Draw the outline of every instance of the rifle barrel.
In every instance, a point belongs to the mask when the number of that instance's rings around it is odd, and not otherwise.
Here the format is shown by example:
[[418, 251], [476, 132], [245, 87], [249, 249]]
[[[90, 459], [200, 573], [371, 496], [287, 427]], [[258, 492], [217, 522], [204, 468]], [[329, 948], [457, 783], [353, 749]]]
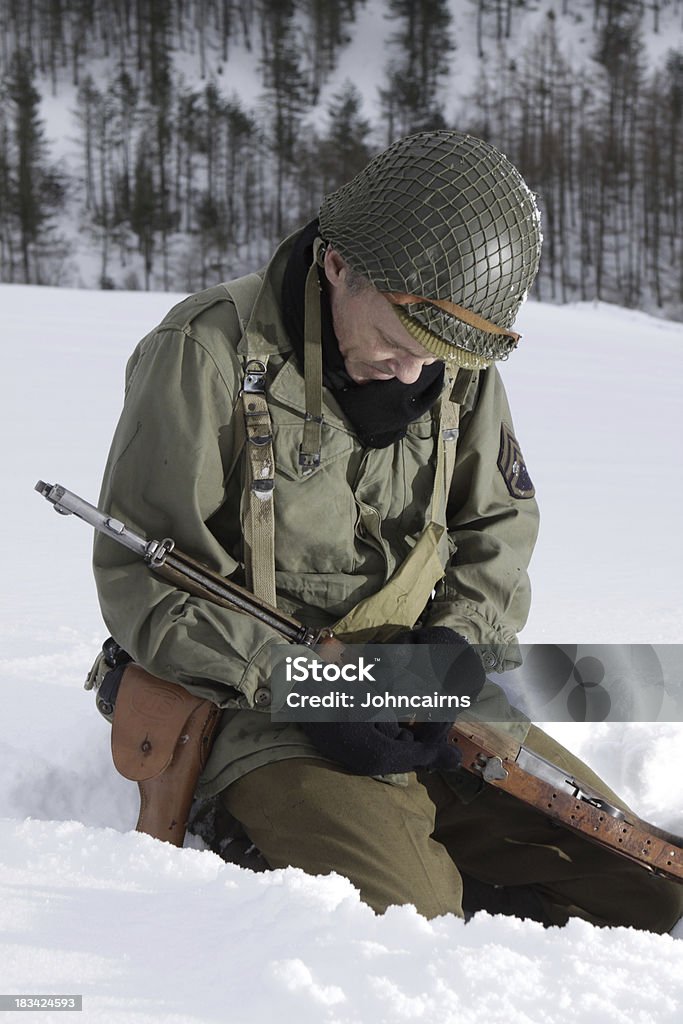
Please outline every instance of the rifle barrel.
[[147, 540], [130, 529], [122, 522], [107, 514], [59, 484], [53, 485], [39, 480], [34, 488], [52, 504], [57, 512], [64, 515], [75, 515], [97, 530], [141, 557], [150, 569], [185, 589], [189, 589], [223, 605], [253, 616], [280, 633], [286, 640], [311, 646], [320, 639], [321, 631], [312, 630], [279, 610], [262, 601], [249, 591], [214, 572], [176, 549], [172, 539]]
[[160, 544], [155, 541], [149, 542], [132, 531], [121, 522], [113, 517], [106, 514], [74, 493], [59, 484], [52, 485], [39, 480], [35, 486], [36, 490], [54, 506], [55, 511], [63, 515], [73, 514], [112, 539], [131, 550], [147, 561]]

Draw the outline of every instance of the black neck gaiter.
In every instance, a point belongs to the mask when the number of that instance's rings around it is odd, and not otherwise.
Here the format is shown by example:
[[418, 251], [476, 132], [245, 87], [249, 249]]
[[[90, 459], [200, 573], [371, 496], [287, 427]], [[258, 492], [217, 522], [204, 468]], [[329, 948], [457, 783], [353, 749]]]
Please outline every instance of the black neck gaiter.
[[[405, 384], [396, 379], [356, 384], [347, 374], [334, 331], [330, 303], [323, 275], [321, 271], [321, 307], [323, 366], [323, 383], [328, 387], [365, 447], [384, 448], [405, 436], [408, 424], [418, 418], [435, 403], [443, 387], [444, 366], [441, 361], [425, 366], [415, 384]], [[294, 245], [285, 270], [282, 289], [282, 306], [283, 320], [299, 364], [303, 371], [304, 354], [305, 280], [313, 258], [312, 247], [319, 230], [317, 221], [313, 221], [301, 232]]]

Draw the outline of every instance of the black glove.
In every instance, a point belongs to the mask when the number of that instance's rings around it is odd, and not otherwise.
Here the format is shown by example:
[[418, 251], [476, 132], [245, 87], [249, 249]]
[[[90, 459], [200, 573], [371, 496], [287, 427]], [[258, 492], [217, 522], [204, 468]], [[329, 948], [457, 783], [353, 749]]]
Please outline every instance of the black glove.
[[[465, 638], [452, 629], [441, 625], [401, 631], [389, 642], [393, 645], [430, 645], [429, 658], [435, 677], [444, 695], [453, 695], [458, 696], [469, 695], [474, 703], [486, 680], [486, 674], [483, 664], [476, 651]], [[398, 663], [402, 662], [400, 652], [392, 652]], [[451, 722], [456, 716], [451, 708], [447, 712]], [[400, 663], [400, 671], [405, 667]], [[436, 713], [433, 718], [439, 717]]]
[[432, 771], [449, 771], [457, 769], [462, 759], [458, 747], [446, 741], [452, 723], [419, 723], [411, 727], [405, 727], [394, 721], [383, 722], [300, 722], [300, 727], [324, 755], [338, 762], [353, 773], [368, 776], [407, 772], [420, 768]]
[[[457, 711], [445, 710], [431, 712], [434, 720], [406, 726], [395, 720], [376, 722], [351, 721], [359, 712], [348, 712], [346, 722], [299, 722], [301, 727], [322, 754], [338, 762], [354, 774], [377, 775], [406, 772], [421, 768], [432, 771], [449, 771], [457, 769], [462, 759], [459, 749], [446, 740]], [[485, 670], [476, 652], [464, 637], [447, 627], [436, 626], [403, 631], [393, 638], [382, 659], [382, 682], [397, 682], [411, 691], [411, 681], [419, 687], [420, 681], [410, 670], [409, 645], [430, 644], [430, 661], [443, 693], [456, 695], [469, 694], [474, 701], [485, 681]], [[447, 721], [438, 721], [440, 713], [447, 717]], [[401, 645], [406, 647], [405, 656], [398, 649]]]

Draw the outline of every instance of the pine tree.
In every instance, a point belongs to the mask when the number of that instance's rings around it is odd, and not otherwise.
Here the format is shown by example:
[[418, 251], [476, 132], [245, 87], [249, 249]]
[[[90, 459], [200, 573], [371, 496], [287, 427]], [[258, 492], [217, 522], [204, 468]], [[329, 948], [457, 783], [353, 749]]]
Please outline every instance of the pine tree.
[[14, 235], [11, 211], [13, 200], [13, 191], [12, 172], [10, 160], [10, 126], [4, 114], [5, 102], [4, 90], [0, 87], [0, 280], [14, 281]]
[[320, 194], [326, 194], [348, 181], [368, 163], [372, 155], [367, 140], [371, 130], [370, 122], [362, 116], [362, 96], [354, 84], [347, 80], [340, 91], [333, 96], [327, 112], [329, 128], [317, 147], [317, 161], [321, 178]]
[[175, 189], [175, 203], [181, 219], [181, 230], [188, 232], [192, 230], [195, 186], [194, 184], [196, 157], [200, 147], [200, 136], [201, 122], [200, 105], [201, 99], [200, 94], [192, 90], [178, 90], [176, 100], [175, 133], [176, 152]]
[[162, 278], [164, 290], [170, 287], [168, 252], [168, 234], [177, 223], [177, 212], [172, 211], [170, 203], [171, 193], [169, 178], [169, 169], [172, 165], [172, 130], [173, 84], [170, 50], [170, 21], [171, 11], [165, 0], [147, 0], [144, 27], [149, 73], [148, 95], [150, 108], [149, 114], [154, 162], [155, 185], [157, 192], [156, 225], [161, 234]]
[[[633, 205], [637, 175], [636, 142], [638, 131], [638, 112], [644, 78], [640, 29], [633, 0], [611, 0], [607, 9], [607, 22], [600, 34], [595, 59], [603, 69], [607, 95], [600, 140], [598, 222], [596, 264], [596, 284], [598, 297], [613, 301], [620, 299], [630, 305], [634, 303], [629, 283], [638, 280], [632, 261], [641, 243]], [[659, 247], [658, 220], [654, 239]], [[624, 274], [624, 257], [631, 262]]]
[[306, 83], [301, 64], [295, 17], [296, 12], [294, 0], [263, 0], [262, 40], [263, 44], [263, 68], [266, 87], [266, 99], [270, 109], [267, 119], [269, 140], [275, 164], [275, 203], [273, 232], [276, 237], [284, 235], [288, 212], [287, 191], [288, 185], [295, 171], [299, 127], [306, 105]]
[[130, 217], [131, 228], [137, 237], [139, 250], [143, 257], [145, 280], [145, 290], [149, 290], [152, 271], [155, 245], [155, 233], [159, 224], [158, 199], [152, 166], [144, 142], [138, 142], [134, 173], [134, 181]]
[[6, 92], [11, 123], [10, 140], [10, 172], [9, 209], [18, 231], [23, 279], [25, 283], [41, 283], [40, 255], [45, 252], [51, 239], [49, 230], [54, 214], [63, 205], [64, 189], [56, 170], [48, 164], [44, 127], [39, 115], [40, 96], [35, 86], [32, 60], [26, 52], [17, 51], [13, 57], [6, 85]]
[[258, 151], [255, 144], [257, 129], [254, 120], [243, 109], [236, 97], [226, 104], [224, 111], [225, 130], [224, 135], [224, 207], [226, 211], [226, 225], [228, 236], [228, 243], [233, 251], [250, 240], [254, 206], [253, 167], [257, 161]]
[[355, 18], [358, 0], [343, 0], [331, 3], [326, 0], [300, 0], [299, 4], [308, 22], [303, 40], [307, 50], [311, 96], [312, 102], [316, 102], [325, 79], [335, 67], [338, 50], [350, 40], [348, 28]]
[[672, 265], [678, 264], [683, 278], [683, 267], [681, 258], [676, 259], [676, 244], [680, 255], [683, 232], [681, 222], [683, 211], [683, 50], [675, 50], [669, 52], [666, 64], [666, 81], [667, 85], [665, 105], [668, 114], [669, 126], [667, 152], [665, 153], [666, 171], [665, 185], [667, 194], [671, 196], [670, 245], [670, 257]]
[[222, 271], [228, 242], [227, 221], [227, 213], [224, 205], [206, 192], [200, 195], [196, 204], [195, 215], [200, 263], [200, 287], [205, 288], [210, 282], [221, 279], [224, 275]]
[[388, 0], [389, 16], [396, 27], [389, 37], [390, 48], [394, 52], [387, 68], [388, 85], [380, 91], [381, 102], [387, 125], [387, 142], [393, 141], [396, 137], [424, 130], [433, 130], [445, 127], [441, 89], [446, 78], [454, 47], [449, 32], [451, 16], [447, 0]]
[[111, 89], [113, 100], [113, 124], [112, 128], [117, 157], [117, 168], [116, 177], [118, 181], [117, 219], [123, 219], [128, 216], [131, 202], [133, 167], [133, 150], [135, 133], [139, 117], [138, 101], [139, 93], [132, 78], [125, 68], [121, 67]]
[[91, 211], [94, 205], [95, 155], [94, 149], [95, 143], [97, 114], [102, 100], [101, 94], [95, 85], [91, 75], [87, 75], [78, 90], [76, 116], [81, 129], [83, 144], [84, 178], [85, 192], [85, 212]]

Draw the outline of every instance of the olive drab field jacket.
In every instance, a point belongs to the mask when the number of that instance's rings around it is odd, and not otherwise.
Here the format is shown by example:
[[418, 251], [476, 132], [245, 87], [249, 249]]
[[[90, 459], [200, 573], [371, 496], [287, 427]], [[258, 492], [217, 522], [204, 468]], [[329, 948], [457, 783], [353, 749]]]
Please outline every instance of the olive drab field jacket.
[[[364, 449], [328, 389], [324, 390], [321, 463], [310, 473], [298, 464], [305, 409], [303, 378], [282, 323], [279, 295], [292, 239], [282, 243], [266, 270], [247, 326], [241, 322], [228, 285], [219, 285], [180, 302], [136, 348], [127, 366], [125, 401], [105, 470], [99, 506], [148, 538], [172, 537], [179, 549], [216, 571], [243, 583], [242, 523], [244, 514], [243, 414], [239, 399], [248, 343], [267, 359], [267, 399], [273, 426], [275, 465], [275, 557], [278, 606], [314, 627], [332, 625], [363, 599], [379, 590], [399, 568], [424, 529], [434, 486], [437, 423], [431, 411], [409, 425], [405, 438], [384, 449]], [[224, 709], [221, 729], [203, 776], [201, 792], [209, 796], [253, 768], [280, 757], [319, 755], [295, 724], [271, 724], [269, 713], [254, 709], [253, 693], [267, 683], [274, 651], [284, 651], [283, 642], [270, 626], [178, 590], [156, 577], [130, 552], [98, 533], [95, 541], [94, 570], [103, 617], [114, 638], [148, 671], [212, 699]], [[422, 624], [447, 625], [483, 647], [486, 667], [504, 669], [519, 663], [516, 635], [528, 615], [530, 592], [526, 570], [537, 535], [538, 509], [517, 444], [502, 382], [495, 366], [474, 378], [463, 403], [456, 461], [445, 514], [449, 531], [442, 555], [445, 573], [421, 618]], [[480, 699], [507, 703], [498, 688], [488, 683]], [[529, 723], [510, 708], [511, 725], [523, 738]]]

